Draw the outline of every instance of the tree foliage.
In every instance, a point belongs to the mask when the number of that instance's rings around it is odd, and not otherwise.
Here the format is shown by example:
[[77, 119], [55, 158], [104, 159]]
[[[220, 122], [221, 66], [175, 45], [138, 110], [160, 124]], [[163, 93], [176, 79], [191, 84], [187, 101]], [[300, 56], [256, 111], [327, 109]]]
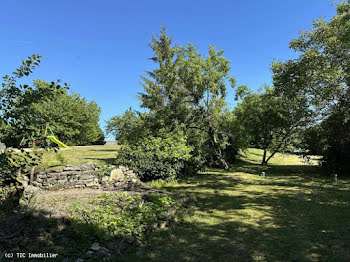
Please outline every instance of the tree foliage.
[[191, 43], [186, 46], [172, 45], [172, 40], [163, 29], [158, 38], [153, 37], [152, 41], [150, 45], [156, 55], [151, 59], [156, 63], [158, 67], [152, 71], [146, 72], [149, 78], [143, 77], [143, 83], [144, 93], [140, 93], [141, 106], [148, 109], [151, 116], [155, 119], [156, 123], [153, 127], [157, 128], [167, 128], [171, 131], [177, 128], [182, 128], [188, 137], [197, 137], [197, 141], [193, 141], [194, 151], [198, 156], [204, 157], [209, 154], [203, 148], [207, 148], [210, 152], [214, 154], [224, 168], [228, 170], [228, 165], [224, 157], [223, 151], [225, 144], [220, 141], [219, 132], [221, 114], [227, 109], [227, 105], [225, 101], [226, 95], [226, 86], [229, 79], [233, 87], [236, 81], [228, 76], [230, 68], [228, 60], [222, 56], [223, 52], [222, 50], [217, 51], [214, 46], [210, 46], [208, 54], [204, 59]]
[[135, 144], [129, 144], [123, 145], [122, 149], [119, 151], [117, 159], [117, 164], [125, 165], [134, 170], [143, 181], [146, 181], [158, 179], [168, 179], [175, 178], [184, 173], [187, 161], [191, 158], [191, 148], [186, 144], [186, 140], [182, 134], [176, 133], [167, 133], [159, 134], [157, 137], [151, 136], [144, 137], [144, 139]]
[[43, 102], [54, 98], [67, 87], [64, 85], [63, 87], [56, 83], [52, 82], [43, 88], [40, 86], [31, 86], [24, 84], [17, 84], [17, 80], [32, 73], [35, 67], [39, 65], [40, 61], [40, 56], [34, 55], [22, 62], [22, 65], [10, 76], [6, 74], [3, 78], [2, 88], [0, 91], [0, 110], [2, 126], [5, 132], [0, 134], [0, 140], [7, 142], [10, 145], [19, 147], [21, 143], [31, 147], [34, 137], [38, 136], [39, 131], [38, 126], [41, 120], [33, 116], [35, 113], [32, 104]]
[[122, 114], [124, 115], [119, 116], [115, 116], [111, 118], [111, 119], [107, 121], [106, 132], [114, 136], [116, 140], [121, 144], [132, 144], [136, 143], [146, 136], [149, 131], [147, 127], [146, 128], [147, 122], [147, 113], [142, 114], [138, 112], [134, 111], [130, 108]]
[[[239, 127], [241, 138], [254, 147], [263, 149], [264, 151], [262, 162], [265, 166], [271, 158], [278, 152], [293, 151], [293, 143], [300, 128], [308, 123], [311, 115], [307, 108], [303, 107], [305, 100], [301, 98], [287, 99], [276, 94], [274, 89], [266, 86], [264, 92], [260, 93], [254, 93], [246, 88], [242, 89], [238, 89], [237, 98], [240, 97], [243, 99], [234, 110], [234, 114], [236, 118], [236, 123]], [[266, 156], [268, 151], [271, 152], [270, 156]]]
[[11, 76], [7, 75], [3, 77], [2, 89], [0, 91], [0, 140], [2, 140], [15, 129], [18, 133], [19, 137], [17, 141], [25, 142], [23, 143], [18, 143], [21, 152], [16, 152], [11, 149], [0, 149], [0, 203], [6, 196], [13, 195], [15, 202], [18, 203], [22, 182], [20, 176], [21, 171], [25, 171], [29, 168], [38, 164], [41, 158], [41, 152], [34, 150], [30, 152], [24, 151], [22, 147], [29, 141], [33, 141], [37, 135], [36, 120], [31, 118], [33, 112], [31, 108], [32, 104], [52, 97], [61, 92], [65, 88], [52, 82], [45, 88], [36, 88], [23, 84], [18, 84], [17, 81], [33, 72], [34, 68], [40, 64], [40, 55], [34, 55], [22, 62], [22, 64]]
[[[272, 65], [274, 84], [278, 93], [288, 98], [299, 97], [305, 97], [308, 108], [314, 112], [317, 126], [321, 121], [325, 121], [321, 126], [325, 128], [323, 135], [325, 143], [323, 147], [329, 149], [323, 150], [325, 160], [343, 163], [338, 156], [346, 154], [345, 144], [347, 140], [340, 139], [341, 136], [347, 134], [344, 129], [347, 122], [339, 116], [344, 115], [343, 109], [349, 110], [347, 104], [350, 91], [350, 1], [338, 3], [336, 15], [328, 22], [323, 19], [314, 21], [313, 28], [308, 31], [302, 31], [298, 39], [291, 41], [290, 46], [292, 49], [300, 53], [299, 57], [285, 62], [277, 61]], [[342, 148], [345, 150], [343, 153], [339, 152]], [[340, 134], [342, 129], [345, 134]]]
[[[76, 145], [86, 145], [99, 143], [103, 143], [104, 137], [103, 133], [98, 123], [100, 118], [101, 110], [99, 106], [93, 101], [88, 102], [87, 100], [76, 93], [69, 94], [65, 91], [58, 95], [53, 99], [49, 99], [35, 103], [32, 106], [34, 114], [33, 117], [39, 119], [41, 127], [43, 128], [47, 125], [60, 140], [67, 144]], [[37, 79], [33, 84], [38, 88], [47, 88], [48, 83]]]
[[[22, 102], [14, 105], [10, 112], [3, 110], [5, 118], [8, 116], [8, 121], [4, 122], [2, 136], [1, 140], [9, 146], [17, 147], [24, 146], [31, 147], [34, 140], [39, 139], [43, 144], [46, 138], [45, 135], [46, 131], [53, 132], [59, 139], [65, 143], [73, 145], [85, 145], [99, 143], [103, 143], [104, 137], [103, 133], [98, 123], [101, 110], [94, 101], [88, 102], [85, 98], [81, 98], [79, 94], [73, 93], [71, 95], [67, 93], [67, 84], [64, 89], [57, 83], [50, 83], [39, 80], [35, 80], [32, 87], [27, 87], [23, 94], [24, 97]], [[9, 98], [11, 90], [2, 89], [3, 98]]]

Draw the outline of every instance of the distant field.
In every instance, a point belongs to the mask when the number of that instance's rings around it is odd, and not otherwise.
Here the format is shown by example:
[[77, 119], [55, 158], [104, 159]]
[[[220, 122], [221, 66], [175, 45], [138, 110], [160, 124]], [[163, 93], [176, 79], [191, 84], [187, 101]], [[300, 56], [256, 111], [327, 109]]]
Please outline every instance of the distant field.
[[114, 160], [120, 147], [119, 145], [97, 145], [95, 146], [75, 146], [63, 149], [60, 149], [58, 153], [52, 151], [44, 153], [44, 155], [42, 163], [39, 167], [39, 169], [57, 169], [62, 167], [68, 164], [72, 164], [95, 163], [101, 165], [111, 164]]

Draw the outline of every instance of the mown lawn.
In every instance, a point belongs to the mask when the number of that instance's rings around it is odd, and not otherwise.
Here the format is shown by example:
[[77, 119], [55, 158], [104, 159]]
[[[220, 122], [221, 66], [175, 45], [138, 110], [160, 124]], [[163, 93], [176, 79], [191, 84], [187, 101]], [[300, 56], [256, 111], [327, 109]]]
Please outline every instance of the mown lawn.
[[[197, 202], [192, 205], [182, 217], [176, 221], [168, 229], [152, 233], [144, 247], [135, 247], [122, 257], [115, 257], [115, 261], [303, 261], [350, 261], [350, 184], [348, 180], [341, 179], [336, 183], [329, 177], [320, 175], [320, 171], [317, 166], [306, 165], [296, 156], [289, 156], [277, 155], [268, 168], [255, 164], [260, 162], [259, 151], [254, 149], [250, 151], [242, 157], [242, 161], [233, 166], [229, 172], [224, 172], [220, 170], [211, 170], [189, 178], [177, 183], [153, 183], [153, 186], [174, 192], [191, 194], [197, 198]], [[266, 171], [266, 177], [259, 176], [262, 171]]]
[[57, 154], [53, 151], [45, 151], [43, 156], [43, 160], [39, 168], [40, 170], [47, 169], [56, 169], [61, 168], [67, 164], [76, 164], [91, 163], [95, 163], [99, 165], [105, 165], [112, 164], [116, 157], [118, 151], [120, 147], [119, 145], [95, 145], [93, 146], [73, 146], [68, 148], [60, 149]]

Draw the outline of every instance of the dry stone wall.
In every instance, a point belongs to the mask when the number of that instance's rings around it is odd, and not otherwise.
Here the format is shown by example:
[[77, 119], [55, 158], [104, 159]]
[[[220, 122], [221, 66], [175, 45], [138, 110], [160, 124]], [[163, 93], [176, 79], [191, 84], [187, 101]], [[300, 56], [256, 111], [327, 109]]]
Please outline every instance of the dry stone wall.
[[96, 165], [92, 164], [85, 164], [81, 165], [70, 165], [60, 170], [50, 170], [38, 172], [33, 183], [33, 185], [43, 189], [69, 188], [97, 187], [98, 187], [99, 183], [99, 178], [98, 169]]
[[80, 165], [69, 165], [64, 168], [60, 170], [53, 170], [41, 171], [35, 174], [33, 186], [43, 189], [50, 189], [73, 188], [96, 188], [105, 187], [109, 180], [109, 184], [119, 184], [121, 189], [127, 181], [137, 179], [137, 177], [132, 171], [127, 168], [122, 166], [110, 168], [112, 169], [110, 176], [104, 176], [100, 175], [98, 167], [94, 164], [84, 164]]

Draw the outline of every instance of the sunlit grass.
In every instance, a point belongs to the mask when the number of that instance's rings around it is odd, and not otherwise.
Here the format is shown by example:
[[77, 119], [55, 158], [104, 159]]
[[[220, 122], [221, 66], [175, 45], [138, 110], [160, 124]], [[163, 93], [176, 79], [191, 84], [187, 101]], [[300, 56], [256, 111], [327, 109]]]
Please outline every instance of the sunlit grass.
[[[95, 163], [101, 165], [109, 164], [113, 162], [116, 157], [118, 151], [120, 147], [119, 145], [97, 145], [93, 146], [74, 146], [67, 148], [60, 149], [57, 154], [53, 151], [45, 152], [43, 156], [43, 160], [38, 169], [54, 169], [61, 168], [67, 164], [72, 164]], [[59, 157], [60, 154], [63, 157]]]
[[[197, 198], [197, 202], [187, 210], [186, 214], [175, 222], [169, 229], [153, 234], [141, 251], [130, 250], [128, 254], [117, 258], [123, 261], [350, 261], [350, 223], [348, 219], [350, 215], [350, 184], [348, 180], [341, 180], [336, 183], [329, 177], [325, 177], [316, 165], [308, 165], [304, 163], [296, 156], [278, 154], [267, 168], [256, 164], [260, 162], [259, 151], [254, 149], [248, 151], [243, 157], [242, 161], [232, 166], [229, 172], [225, 172], [218, 170], [211, 170], [178, 182], [152, 182], [152, 186], [174, 192], [190, 194]], [[266, 173], [266, 177], [259, 176], [263, 169]]]
[[[272, 157], [268, 164], [271, 165], [308, 165], [302, 157], [297, 155], [289, 154], [276, 153], [274, 157]], [[242, 160], [250, 163], [259, 164], [261, 163], [263, 155], [263, 150], [259, 149], [249, 148], [250, 149], [246, 150], [240, 152]], [[311, 163], [314, 165], [318, 164], [318, 161], [319, 157], [317, 156], [311, 156]], [[272, 153], [268, 152], [267, 157]]]

